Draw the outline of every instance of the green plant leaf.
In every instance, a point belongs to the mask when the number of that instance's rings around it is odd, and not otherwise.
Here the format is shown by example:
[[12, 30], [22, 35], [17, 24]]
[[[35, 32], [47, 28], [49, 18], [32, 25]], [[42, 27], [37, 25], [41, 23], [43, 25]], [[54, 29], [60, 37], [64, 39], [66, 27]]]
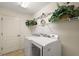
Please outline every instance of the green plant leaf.
[[26, 26], [32, 26], [37, 25], [37, 22], [34, 20], [28, 20], [25, 22]]
[[59, 21], [62, 16], [67, 15], [71, 18], [74, 17], [79, 16], [79, 7], [75, 9], [74, 6], [75, 5], [71, 5], [67, 6], [63, 5], [61, 6], [59, 6], [58, 9], [56, 9], [49, 20], [49, 22], [55, 22]]

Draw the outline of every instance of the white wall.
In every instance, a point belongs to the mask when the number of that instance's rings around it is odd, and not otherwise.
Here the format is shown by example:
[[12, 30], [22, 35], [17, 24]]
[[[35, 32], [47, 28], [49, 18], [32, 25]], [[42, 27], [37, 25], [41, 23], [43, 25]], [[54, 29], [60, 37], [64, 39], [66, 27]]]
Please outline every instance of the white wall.
[[22, 17], [27, 19], [31, 19], [32, 18], [31, 15], [20, 13], [13, 10], [11, 10], [7, 8], [0, 8], [0, 15], [8, 16], [17, 17]]
[[15, 11], [13, 11], [9, 9], [0, 8], [0, 16], [6, 17], [4, 16], [9, 17], [15, 18], [21, 21], [20, 24], [21, 22], [21, 28], [22, 26], [21, 30], [22, 28], [21, 32], [28, 35], [30, 34], [30, 30], [28, 28], [25, 24], [26, 20], [28, 20], [32, 19], [32, 16], [30, 15], [19, 13]]
[[[79, 43], [79, 21], [72, 21], [70, 22], [63, 22], [48, 24], [48, 25], [51, 29], [53, 33], [55, 33], [59, 35], [59, 38], [61, 42], [63, 49], [63, 55], [79, 55], [79, 45], [78, 47]], [[34, 15], [34, 18], [39, 16], [43, 13], [48, 13], [55, 10], [57, 7], [56, 3], [52, 3], [46, 6]], [[70, 3], [75, 5], [78, 6], [79, 6], [78, 3]], [[38, 26], [35, 28], [39, 31], [40, 31], [39, 26]], [[50, 16], [46, 18], [46, 20], [50, 18]], [[43, 31], [42, 29], [42, 33], [45, 29], [46, 31], [46, 29], [45, 27]], [[60, 3], [61, 5], [64, 3]], [[39, 18], [39, 20], [40, 20], [40, 19]], [[47, 31], [48, 31], [49, 30], [47, 30]]]
[[39, 16], [43, 13], [47, 13], [52, 12], [56, 9], [57, 9], [57, 5], [56, 4], [58, 3], [51, 3], [49, 4], [43, 8], [34, 15], [35, 18]]
[[[28, 36], [31, 35], [31, 33], [27, 26], [25, 25], [26, 20], [29, 20], [32, 19], [32, 16], [30, 15], [19, 13], [15, 11], [13, 11], [9, 9], [5, 9], [5, 8], [0, 8], [0, 18], [3, 17], [5, 20], [6, 18], [10, 20], [11, 19], [11, 20], [16, 19], [18, 22], [15, 23], [16, 24], [15, 28], [17, 28], [18, 27], [19, 29], [15, 31], [19, 31], [18, 35], [21, 35], [20, 39], [19, 40], [20, 40], [20, 45], [19, 46], [21, 46], [18, 48], [23, 49], [24, 48], [24, 36]], [[9, 34], [12, 30], [9, 31]], [[11, 23], [9, 23], [9, 26]], [[8, 27], [5, 27], [5, 29]], [[17, 23], [19, 23], [18, 25]], [[16, 40], [17, 41], [18, 39]], [[13, 31], [14, 32], [14, 30]], [[12, 18], [12, 19], [11, 18]], [[0, 22], [1, 23], [1, 22]], [[8, 23], [7, 23], [8, 24]], [[14, 28], [14, 27], [13, 27]], [[16, 35], [17, 35], [17, 34]], [[1, 40], [0, 40], [1, 41]], [[15, 43], [14, 43], [15, 44]], [[1, 47], [0, 47], [1, 48]]]

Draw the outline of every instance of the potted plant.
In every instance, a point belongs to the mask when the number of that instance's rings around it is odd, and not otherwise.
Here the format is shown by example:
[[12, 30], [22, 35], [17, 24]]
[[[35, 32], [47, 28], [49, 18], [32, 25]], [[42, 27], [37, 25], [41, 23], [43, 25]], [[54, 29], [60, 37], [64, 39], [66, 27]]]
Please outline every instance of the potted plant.
[[32, 20], [28, 20], [25, 22], [26, 26], [29, 26], [27, 27], [37, 25], [37, 23], [34, 19]]
[[35, 28], [36, 26], [34, 25], [37, 25], [37, 20], [36, 22], [34, 18], [33, 20], [27, 20], [25, 23], [27, 27], [28, 25], [28, 27], [31, 31], [32, 32]]
[[59, 21], [64, 18], [67, 20], [67, 18], [71, 18], [79, 16], [79, 8], [76, 8], [75, 10], [74, 5], [67, 5], [69, 6], [61, 5], [63, 6], [59, 6], [58, 9], [54, 10], [56, 11], [54, 12], [49, 20], [49, 22], [55, 22]]

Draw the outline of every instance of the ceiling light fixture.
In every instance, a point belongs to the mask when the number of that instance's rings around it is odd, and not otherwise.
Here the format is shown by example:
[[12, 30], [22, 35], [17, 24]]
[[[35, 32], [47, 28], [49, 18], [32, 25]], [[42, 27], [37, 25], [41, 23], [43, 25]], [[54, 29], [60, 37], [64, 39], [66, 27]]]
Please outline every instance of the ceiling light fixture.
[[18, 2], [18, 6], [19, 5], [24, 8], [27, 8], [29, 4], [29, 2]]

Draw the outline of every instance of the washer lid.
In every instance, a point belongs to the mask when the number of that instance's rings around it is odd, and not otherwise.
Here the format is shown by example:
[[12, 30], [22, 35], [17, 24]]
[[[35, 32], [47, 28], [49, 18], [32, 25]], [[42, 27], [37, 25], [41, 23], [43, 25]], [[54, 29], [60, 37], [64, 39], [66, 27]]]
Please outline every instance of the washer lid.
[[44, 46], [48, 44], [59, 40], [57, 39], [50, 38], [44, 37], [40, 37], [32, 36], [30, 37], [26, 37], [26, 39], [31, 40], [42, 46]]

